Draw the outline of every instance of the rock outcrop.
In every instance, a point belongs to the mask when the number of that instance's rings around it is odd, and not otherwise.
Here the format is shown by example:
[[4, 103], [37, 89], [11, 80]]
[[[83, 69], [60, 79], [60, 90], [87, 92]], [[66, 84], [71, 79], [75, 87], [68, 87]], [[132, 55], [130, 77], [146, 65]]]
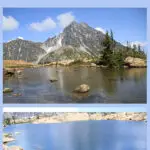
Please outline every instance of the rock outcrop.
[[125, 59], [125, 64], [129, 67], [134, 68], [138, 67], [136, 68], [141, 67], [146, 67], [146, 65], [147, 67], [146, 60], [140, 58], [128, 57]]
[[4, 149], [2, 150], [22, 150], [24, 149], [19, 146], [8, 146], [4, 144], [3, 144], [2, 148]]
[[60, 113], [56, 115], [52, 115], [51, 117], [41, 117], [40, 119], [34, 120], [33, 124], [34, 123], [55, 123], [68, 122], [75, 121], [92, 120], [114, 120], [131, 121], [146, 121], [147, 118], [146, 113], [142, 112], [141, 113], [137, 112], [136, 113], [130, 112], [110, 113], [112, 112], [104, 113], [74, 113], [68, 112], [70, 113]]

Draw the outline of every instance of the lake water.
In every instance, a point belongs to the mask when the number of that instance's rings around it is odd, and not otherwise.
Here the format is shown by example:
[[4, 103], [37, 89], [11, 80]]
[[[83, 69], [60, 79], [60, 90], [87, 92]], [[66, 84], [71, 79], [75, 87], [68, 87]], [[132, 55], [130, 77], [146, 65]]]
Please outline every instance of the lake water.
[[[4, 94], [4, 103], [146, 103], [146, 69], [144, 68], [126, 69], [118, 71], [110, 70], [105, 68], [77, 67], [58, 67], [60, 68], [52, 67], [43, 67], [39, 68], [35, 68], [33, 69], [29, 68], [25, 69], [22, 76], [4, 79], [4, 87], [14, 88], [14, 93], [20, 93], [22, 96], [14, 96], [14, 94]], [[90, 85], [90, 92], [83, 94], [76, 94], [72, 92], [77, 86], [84, 83]], [[58, 81], [52, 83], [48, 80], [52, 77], [57, 77]]]
[[20, 146], [25, 150], [146, 150], [146, 124], [143, 122], [138, 122], [116, 121], [108, 120], [106, 121], [85, 121], [65, 123], [51, 124], [22, 124], [7, 126], [4, 130], [4, 132], [10, 132], [14, 134], [17, 132], [21, 132], [21, 134], [15, 135], [16, 141], [8, 144], [9, 145], [16, 145]]

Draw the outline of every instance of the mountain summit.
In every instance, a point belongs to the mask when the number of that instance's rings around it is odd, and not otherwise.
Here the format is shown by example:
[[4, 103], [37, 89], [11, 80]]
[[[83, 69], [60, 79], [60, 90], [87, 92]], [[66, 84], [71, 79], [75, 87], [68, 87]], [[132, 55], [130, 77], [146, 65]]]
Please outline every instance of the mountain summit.
[[4, 43], [4, 59], [17, 59], [15, 60], [21, 59], [27, 61], [29, 61], [41, 63], [47, 63], [55, 60], [72, 59], [76, 59], [80, 58], [93, 56], [97, 56], [103, 48], [102, 43], [103, 40], [105, 36], [102, 32], [95, 29], [89, 26], [88, 24], [84, 23], [78, 23], [74, 21], [72, 23], [65, 28], [64, 28], [63, 32], [58, 35], [51, 38], [49, 38], [43, 43], [37, 43], [29, 41], [21, 40], [17, 39], [7, 43]]

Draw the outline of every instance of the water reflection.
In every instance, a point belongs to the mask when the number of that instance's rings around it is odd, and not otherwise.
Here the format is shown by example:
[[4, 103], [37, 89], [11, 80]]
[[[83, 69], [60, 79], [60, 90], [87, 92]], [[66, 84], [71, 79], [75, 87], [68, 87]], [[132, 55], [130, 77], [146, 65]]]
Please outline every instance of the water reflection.
[[21, 134], [16, 136], [16, 141], [8, 144], [13, 146], [13, 144], [22, 146], [25, 149], [31, 150], [35, 149], [48, 150], [50, 149], [57, 150], [94, 150], [100, 149], [105, 150], [125, 150], [129, 149], [131, 150], [135, 150], [139, 149], [146, 150], [146, 125], [142, 122], [136, 122], [116, 121], [109, 120], [105, 121], [85, 121], [65, 123], [55, 124], [29, 124], [15, 125], [5, 128], [5, 132], [12, 132], [14, 133], [18, 131], [22, 131]]
[[[56, 67], [58, 68], [52, 67], [44, 67], [46, 68], [25, 69], [22, 78], [13, 77], [13, 78], [4, 79], [4, 87], [8, 87], [13, 88], [15, 92], [21, 92], [22, 96], [15, 98], [10, 99], [5, 93], [4, 98], [4, 103], [17, 103], [19, 98], [19, 103], [26, 103], [28, 98], [29, 103], [76, 103], [78, 102], [91, 103], [146, 103], [146, 69], [142, 68], [129, 69], [119, 70], [113, 70], [96, 68], [80, 67]], [[85, 94], [76, 94], [71, 92], [80, 84], [88, 84], [90, 87], [90, 92]], [[57, 82], [51, 83], [49, 79], [55, 77], [59, 80]]]

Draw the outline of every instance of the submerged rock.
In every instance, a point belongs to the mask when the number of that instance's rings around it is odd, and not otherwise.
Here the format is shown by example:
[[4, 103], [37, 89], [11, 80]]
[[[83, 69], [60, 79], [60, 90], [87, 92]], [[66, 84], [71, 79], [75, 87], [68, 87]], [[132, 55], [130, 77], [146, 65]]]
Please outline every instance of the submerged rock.
[[17, 96], [15, 97], [20, 96], [23, 94], [19, 93], [14, 93], [13, 96]]
[[4, 88], [3, 93], [9, 93], [13, 92], [13, 90], [9, 88]]
[[21, 76], [22, 72], [21, 70], [17, 70], [16, 72], [19, 76], [20, 74]]
[[90, 88], [88, 85], [84, 84], [81, 85], [75, 88], [74, 92], [83, 93], [87, 92], [91, 89]]
[[144, 59], [131, 57], [127, 57], [125, 60], [125, 64], [130, 67], [134, 67], [132, 68], [137, 67], [146, 67], [147, 65], [146, 66], [146, 61]]
[[7, 68], [3, 69], [4, 76], [10, 76], [15, 75], [15, 69], [13, 68], [8, 68], [6, 69]]

